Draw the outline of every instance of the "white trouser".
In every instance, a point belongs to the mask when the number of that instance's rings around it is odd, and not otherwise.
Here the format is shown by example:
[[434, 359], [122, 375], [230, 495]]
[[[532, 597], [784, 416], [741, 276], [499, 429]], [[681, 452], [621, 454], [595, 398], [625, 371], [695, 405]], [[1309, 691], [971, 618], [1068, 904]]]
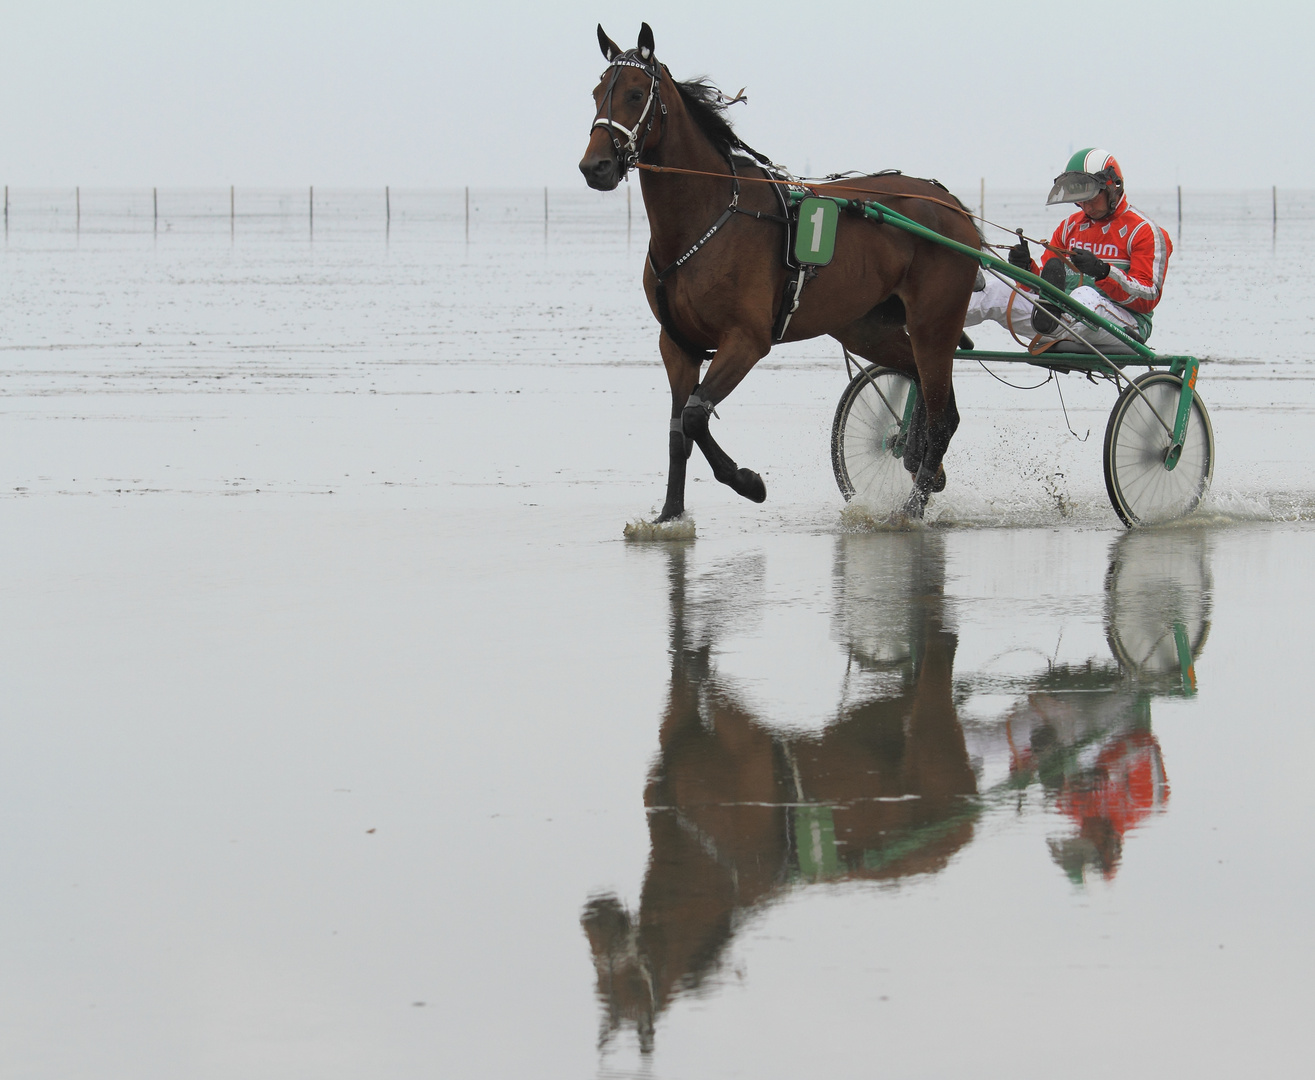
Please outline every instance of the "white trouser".
[[[1033, 295], [1021, 289], [1015, 294], [1010, 285], [991, 275], [986, 275], [986, 289], [972, 294], [965, 325], [972, 326], [989, 320], [1013, 330], [1014, 335], [1028, 343], [1037, 335], [1032, 325]], [[1056, 331], [1042, 336], [1041, 341], [1072, 342], [1080, 352], [1079, 340], [1084, 340], [1106, 353], [1133, 353], [1131, 349], [1104, 329], [1089, 327], [1073, 316], [1061, 313]], [[1117, 325], [1126, 328], [1133, 337], [1137, 336], [1136, 322], [1131, 313], [1110, 301], [1103, 293], [1091, 286], [1079, 286], [1070, 294], [1072, 298]], [[1013, 299], [1012, 310], [1008, 306], [1012, 295]]]

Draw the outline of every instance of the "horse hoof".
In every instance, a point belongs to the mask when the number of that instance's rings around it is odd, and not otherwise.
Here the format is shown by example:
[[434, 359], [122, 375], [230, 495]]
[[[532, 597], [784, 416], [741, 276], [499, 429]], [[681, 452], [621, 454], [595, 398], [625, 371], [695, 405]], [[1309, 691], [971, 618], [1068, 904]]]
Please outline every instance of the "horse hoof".
[[910, 494], [904, 505], [899, 512], [899, 516], [910, 521], [920, 521], [924, 516], [927, 498], [915, 488]]
[[939, 467], [930, 489], [932, 493], [937, 493], [941, 492], [945, 489], [947, 481], [947, 476], [943, 465]]
[[752, 502], [761, 503], [766, 500], [766, 489], [765, 484], [760, 475], [746, 468], [737, 469], [733, 486], [735, 491]]

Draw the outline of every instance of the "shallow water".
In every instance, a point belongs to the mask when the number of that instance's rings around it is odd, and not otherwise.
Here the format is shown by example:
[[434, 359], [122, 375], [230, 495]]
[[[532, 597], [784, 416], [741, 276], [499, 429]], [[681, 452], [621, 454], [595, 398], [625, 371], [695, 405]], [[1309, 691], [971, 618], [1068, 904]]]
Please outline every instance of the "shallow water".
[[[1216, 199], [1186, 218], [1153, 343], [1208, 356], [1199, 388], [1213, 415], [1219, 457], [1211, 503], [1195, 522], [1126, 533], [1105, 502], [1098, 455], [1110, 390], [1067, 379], [1068, 434], [1053, 386], [1024, 395], [966, 364], [956, 375], [964, 418], [929, 528], [854, 532], [829, 473], [829, 423], [844, 380], [837, 350], [820, 341], [774, 352], [722, 410], [718, 437], [769, 481], [764, 507], [738, 501], [692, 464], [695, 542], [627, 545], [620, 530], [661, 499], [668, 397], [637, 280], [645, 245], [637, 203], [627, 239], [624, 196], [553, 194], [545, 237], [540, 193], [479, 195], [468, 245], [461, 193], [396, 194], [386, 237], [371, 195], [318, 193], [314, 239], [287, 212], [234, 221], [202, 201], [157, 234], [126, 193], [99, 204], [83, 192], [83, 223], [15, 214], [4, 256], [0, 440], [0, 592], [4, 605], [6, 867], [1, 1023], [8, 1071], [17, 1076], [472, 1076], [1105, 1075], [1300, 1075], [1314, 938], [1308, 926], [1311, 733], [1303, 675], [1311, 586], [1311, 307], [1298, 289], [1315, 199], [1290, 197], [1275, 239], [1259, 195]], [[996, 210], [1032, 230], [1052, 220], [1004, 201]]]

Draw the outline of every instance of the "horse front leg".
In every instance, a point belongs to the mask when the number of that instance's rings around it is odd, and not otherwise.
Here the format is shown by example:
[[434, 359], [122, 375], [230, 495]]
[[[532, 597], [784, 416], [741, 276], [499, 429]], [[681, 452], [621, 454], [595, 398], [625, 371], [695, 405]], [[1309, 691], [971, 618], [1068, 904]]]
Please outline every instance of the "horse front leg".
[[682, 416], [685, 405], [698, 385], [699, 364], [670, 340], [664, 330], [660, 336], [659, 346], [670, 384], [672, 401], [669, 431], [669, 468], [666, 498], [657, 522], [664, 523], [680, 517], [685, 511], [685, 490], [687, 462], [694, 444], [686, 437], [683, 429]]
[[681, 413], [681, 426], [684, 436], [696, 442], [712, 469], [714, 477], [740, 495], [756, 503], [763, 503], [767, 497], [765, 483], [759, 474], [749, 469], [739, 467], [711, 436], [709, 422], [715, 405], [725, 398], [768, 350], [769, 344], [742, 334], [732, 336], [722, 343], [712, 361], [705, 378], [690, 394]]

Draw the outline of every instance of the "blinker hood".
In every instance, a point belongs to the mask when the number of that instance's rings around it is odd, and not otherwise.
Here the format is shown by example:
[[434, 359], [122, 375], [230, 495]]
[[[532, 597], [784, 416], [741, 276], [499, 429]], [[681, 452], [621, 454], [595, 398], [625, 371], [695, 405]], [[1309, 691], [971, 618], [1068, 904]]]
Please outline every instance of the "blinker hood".
[[1056, 177], [1046, 205], [1083, 202], [1094, 198], [1104, 189], [1100, 179], [1091, 173], [1076, 171], [1068, 171]]

